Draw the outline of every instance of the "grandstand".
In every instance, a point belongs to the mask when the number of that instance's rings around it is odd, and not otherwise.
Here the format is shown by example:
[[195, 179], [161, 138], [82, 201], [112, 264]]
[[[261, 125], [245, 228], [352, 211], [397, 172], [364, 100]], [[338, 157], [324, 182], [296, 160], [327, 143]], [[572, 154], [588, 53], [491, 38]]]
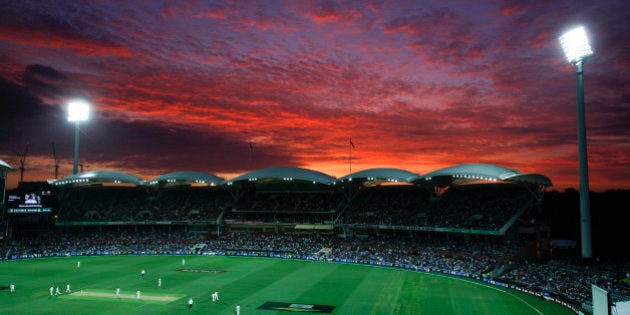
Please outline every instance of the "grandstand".
[[472, 164], [443, 169], [423, 176], [402, 170], [385, 168], [365, 170], [336, 179], [320, 172], [292, 167], [274, 167], [255, 171], [227, 180], [203, 172], [175, 172], [144, 181], [132, 175], [109, 171], [93, 171], [70, 176], [51, 183], [58, 198], [58, 209], [55, 219], [55, 226], [115, 225], [120, 226], [165, 226], [216, 234], [234, 231], [262, 231], [289, 232], [312, 230], [343, 235], [361, 234], [368, 230], [432, 232], [505, 236], [516, 230], [516, 221], [525, 214], [539, 207], [544, 191], [551, 183], [545, 176], [534, 174], [523, 174], [497, 166]]
[[[190, 171], [170, 173], [145, 181], [133, 175], [110, 171], [92, 171], [78, 174], [47, 183], [23, 183], [9, 194], [19, 195], [27, 191], [49, 191], [54, 200], [51, 213], [13, 213], [4, 221], [7, 239], [0, 252], [2, 259], [47, 256], [69, 251], [81, 255], [144, 253], [165, 254], [169, 253], [238, 255], [316, 259], [363, 264], [371, 264], [457, 275], [517, 289], [557, 302], [577, 311], [589, 310], [590, 284], [595, 283], [621, 295], [629, 293], [617, 272], [566, 264], [564, 260], [546, 261], [551, 255], [551, 236], [545, 225], [532, 223], [541, 215], [543, 197], [551, 182], [545, 175], [525, 174], [498, 166], [483, 164], [463, 164], [420, 175], [399, 169], [383, 168], [364, 170], [338, 178], [307, 169], [291, 167], [275, 167], [253, 171], [228, 180], [207, 173]], [[563, 279], [582, 279], [577, 282]]]

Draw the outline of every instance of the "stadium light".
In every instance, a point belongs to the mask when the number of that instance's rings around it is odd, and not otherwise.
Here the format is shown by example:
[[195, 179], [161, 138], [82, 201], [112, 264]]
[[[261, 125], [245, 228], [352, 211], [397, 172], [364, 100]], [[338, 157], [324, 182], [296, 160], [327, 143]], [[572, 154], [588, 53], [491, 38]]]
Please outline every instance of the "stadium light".
[[75, 137], [74, 152], [73, 171], [73, 175], [78, 173], [79, 147], [79, 127], [80, 123], [89, 119], [90, 106], [87, 102], [80, 100], [77, 100], [68, 102], [68, 122], [75, 122]]
[[583, 82], [583, 64], [587, 58], [593, 55], [593, 52], [586, 34], [584, 27], [580, 26], [567, 32], [559, 38], [562, 47], [568, 61], [576, 66], [577, 80], [577, 104], [578, 144], [580, 187], [580, 209], [581, 231], [582, 258], [592, 258], [591, 227], [588, 170], [585, 118]]

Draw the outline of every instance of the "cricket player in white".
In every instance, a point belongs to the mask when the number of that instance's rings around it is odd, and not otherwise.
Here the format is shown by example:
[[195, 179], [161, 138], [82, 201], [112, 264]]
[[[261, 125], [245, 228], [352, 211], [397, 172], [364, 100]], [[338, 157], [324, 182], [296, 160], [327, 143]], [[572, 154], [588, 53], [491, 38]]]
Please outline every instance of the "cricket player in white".
[[119, 297], [120, 297], [120, 288], [116, 288], [116, 296]]
[[213, 294], [212, 292], [211, 298], [212, 296], [212, 301], [214, 302], [219, 301], [218, 292], [214, 292]]
[[182, 263], [181, 261], [182, 266], [185, 265], [186, 261], [185, 263], [185, 259], [182, 259]]
[[136, 298], [139, 299], [140, 299], [141, 295], [141, 291], [139, 289], [136, 293]]
[[56, 288], [55, 295], [60, 295], [61, 293], [61, 292], [58, 286]]
[[69, 288], [71, 288], [69, 284], [68, 285], [67, 283], [65, 292], [67, 293], [71, 293], [71, 289]]
[[81, 266], [81, 262], [79, 261], [77, 261], [77, 268], [80, 268]]
[[162, 284], [162, 279], [160, 278], [158, 278], [158, 287], [161, 288]]
[[191, 309], [193, 305], [193, 301], [192, 297], [191, 297], [188, 302], [189, 309], [190, 307]]
[[12, 282], [10, 285], [10, 292], [14, 292], [15, 290], [15, 286]]
[[237, 305], [235, 310], [236, 314], [236, 315], [240, 315], [240, 307], [241, 306]]
[[50, 296], [53, 296], [54, 287], [52, 285], [49, 290], [50, 294]]

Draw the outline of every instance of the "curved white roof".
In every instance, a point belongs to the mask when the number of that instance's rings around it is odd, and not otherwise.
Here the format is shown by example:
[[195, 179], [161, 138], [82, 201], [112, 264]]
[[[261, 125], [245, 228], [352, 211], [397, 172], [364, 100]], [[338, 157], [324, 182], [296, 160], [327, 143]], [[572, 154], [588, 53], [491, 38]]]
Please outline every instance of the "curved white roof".
[[53, 183], [55, 185], [60, 185], [77, 184], [94, 182], [95, 183], [118, 183], [133, 184], [138, 185], [142, 182], [141, 178], [125, 173], [113, 171], [101, 170], [94, 171], [90, 171], [76, 174], [68, 176], [64, 178], [58, 180]]
[[209, 173], [194, 171], [182, 171], [178, 172], [174, 172], [162, 175], [146, 181], [145, 184], [152, 185], [158, 184], [160, 182], [175, 182], [196, 183], [212, 185], [218, 185], [222, 183], [224, 179]]
[[518, 171], [495, 165], [485, 164], [462, 164], [445, 168], [425, 174], [424, 179], [429, 180], [435, 177], [451, 177], [455, 179], [497, 181], [507, 181], [538, 184], [547, 186], [551, 186], [551, 180], [546, 176], [538, 174], [523, 174]]
[[406, 182], [410, 183], [421, 178], [421, 176], [415, 173], [410, 172], [405, 170], [392, 168], [373, 168], [356, 172], [339, 178], [339, 180], [345, 181], [346, 180], [350, 180], [354, 178], [361, 179], [375, 180], [398, 181]]
[[1, 170], [5, 171], [10, 172], [15, 170], [7, 163], [2, 160], [0, 160], [0, 170]]
[[227, 181], [228, 184], [241, 181], [255, 181], [259, 179], [270, 179], [293, 180], [309, 181], [314, 183], [331, 184], [335, 181], [334, 177], [320, 172], [302, 168], [283, 166], [285, 167], [271, 167], [250, 172], [239, 176]]

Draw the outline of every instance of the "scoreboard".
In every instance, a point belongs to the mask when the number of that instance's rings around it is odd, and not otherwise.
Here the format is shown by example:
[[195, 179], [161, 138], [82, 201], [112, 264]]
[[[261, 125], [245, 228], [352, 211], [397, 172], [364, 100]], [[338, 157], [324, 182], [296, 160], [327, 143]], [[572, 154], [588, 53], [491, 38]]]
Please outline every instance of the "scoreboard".
[[52, 190], [43, 190], [19, 190], [7, 191], [6, 207], [9, 214], [34, 213], [48, 213], [52, 212], [55, 201]]

